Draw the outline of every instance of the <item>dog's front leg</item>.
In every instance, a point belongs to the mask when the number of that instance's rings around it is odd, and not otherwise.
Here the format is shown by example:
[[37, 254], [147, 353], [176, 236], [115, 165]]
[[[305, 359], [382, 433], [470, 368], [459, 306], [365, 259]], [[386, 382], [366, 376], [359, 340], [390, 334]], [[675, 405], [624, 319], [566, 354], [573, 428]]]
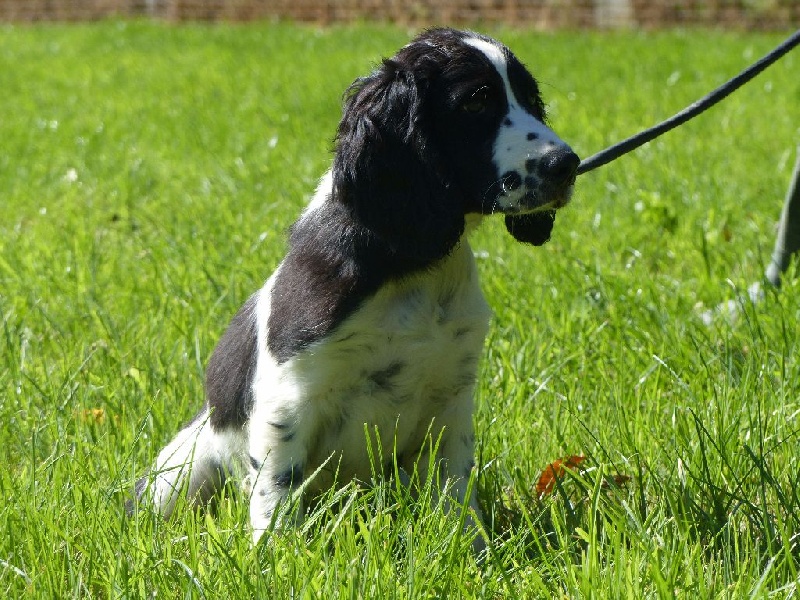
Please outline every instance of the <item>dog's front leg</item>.
[[[474, 430], [472, 418], [473, 401], [471, 394], [458, 399], [443, 416], [443, 423], [444, 428], [438, 452], [440, 460], [439, 466], [442, 488], [446, 488], [455, 505], [469, 508], [463, 520], [465, 531], [473, 533], [478, 530], [473, 543], [473, 549], [478, 556], [485, 548], [485, 543], [480, 526], [482, 515], [478, 503], [475, 481], [472, 477], [475, 466], [474, 456], [475, 444]], [[449, 502], [445, 506], [449, 511]]]
[[273, 414], [269, 418], [252, 421], [250, 435], [250, 479], [252, 483], [250, 502], [250, 517], [254, 544], [258, 541], [265, 531], [273, 527], [279, 528], [286, 524], [287, 514], [294, 512], [293, 523], [298, 524], [302, 519], [302, 498], [297, 498], [298, 505], [292, 505], [293, 492], [301, 486], [304, 480], [307, 454], [307, 441], [302, 434], [300, 423], [277, 419]]

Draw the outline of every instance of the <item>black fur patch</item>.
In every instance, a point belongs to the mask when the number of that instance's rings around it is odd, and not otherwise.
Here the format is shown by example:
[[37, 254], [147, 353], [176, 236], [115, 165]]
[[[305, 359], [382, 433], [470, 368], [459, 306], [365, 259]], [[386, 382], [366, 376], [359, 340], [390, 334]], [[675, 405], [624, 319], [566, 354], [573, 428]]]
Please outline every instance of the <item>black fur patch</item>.
[[401, 361], [396, 361], [381, 369], [372, 372], [367, 375], [368, 379], [373, 382], [376, 387], [389, 392], [393, 387], [393, 380], [405, 369], [405, 364]]
[[540, 94], [537, 82], [531, 74], [519, 60], [512, 54], [509, 51], [506, 55], [507, 63], [507, 73], [513, 93], [522, 107], [544, 124], [546, 121], [546, 115], [545, 106]]
[[555, 219], [555, 211], [547, 211], [543, 212], [511, 216], [505, 216], [505, 224], [508, 231], [513, 237], [519, 241], [539, 246], [547, 242], [550, 238]]
[[482, 53], [462, 42], [465, 34], [449, 30], [430, 30], [386, 61], [371, 75], [355, 82], [348, 93], [336, 140], [332, 194], [321, 208], [298, 221], [291, 230], [289, 252], [277, 276], [271, 301], [267, 348], [282, 363], [330, 333], [385, 282], [425, 268], [449, 254], [464, 232], [466, 212], [488, 211], [483, 193], [499, 178], [492, 160], [492, 145], [508, 107], [503, 95], [496, 95], [488, 111], [477, 116], [462, 110], [463, 99], [489, 83], [497, 90], [503, 90], [501, 77]]
[[[450, 253], [464, 232], [466, 213], [493, 213], [504, 188], [493, 159], [493, 146], [509, 108], [502, 77], [485, 54], [464, 41], [465, 33], [447, 29], [430, 29], [389, 59], [385, 59], [372, 74], [356, 81], [348, 91], [336, 138], [332, 193], [319, 208], [301, 218], [291, 229], [288, 253], [276, 277], [271, 300], [267, 347], [279, 362], [285, 362], [332, 332], [387, 281], [427, 268]], [[519, 102], [537, 118], [544, 119], [544, 109], [535, 80], [509, 51], [505, 50], [513, 92]], [[486, 101], [479, 111], [466, 110], [465, 103], [479, 90], [485, 90]]]
[[253, 295], [245, 303], [235, 316], [214, 350], [206, 371], [206, 392], [207, 402], [211, 410], [210, 417], [211, 426], [216, 430], [229, 427], [241, 427], [249, 417], [253, 402], [251, 386], [257, 359], [257, 338], [255, 308], [257, 295]]
[[283, 472], [275, 475], [274, 480], [275, 485], [282, 488], [297, 487], [303, 482], [303, 465], [292, 465], [290, 468]]
[[329, 202], [318, 211], [295, 223], [290, 236], [290, 249], [277, 275], [271, 298], [267, 346], [278, 362], [284, 362], [333, 331], [337, 325], [354, 311], [387, 280], [413, 270], [418, 263], [391, 253], [371, 232], [359, 225], [348, 208], [339, 203]]

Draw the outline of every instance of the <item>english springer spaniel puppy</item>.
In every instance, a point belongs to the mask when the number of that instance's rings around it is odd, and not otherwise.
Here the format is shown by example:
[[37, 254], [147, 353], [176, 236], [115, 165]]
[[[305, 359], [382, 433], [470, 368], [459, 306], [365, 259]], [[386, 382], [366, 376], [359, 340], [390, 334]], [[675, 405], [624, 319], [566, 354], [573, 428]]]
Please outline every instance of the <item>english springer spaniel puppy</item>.
[[207, 500], [230, 473], [247, 473], [253, 540], [276, 523], [280, 526], [291, 497], [310, 496], [353, 478], [369, 480], [374, 468], [370, 456], [389, 461], [377, 468], [401, 468], [426, 480], [428, 465], [436, 465], [439, 480], [455, 502], [468, 505], [480, 519], [475, 490], [468, 492], [468, 480], [474, 467], [473, 396], [477, 367], [490, 316], [467, 237], [487, 214], [503, 214], [508, 231], [518, 240], [540, 246], [549, 239], [556, 210], [569, 202], [580, 158], [545, 125], [545, 109], [535, 79], [506, 46], [479, 34], [445, 29], [427, 30], [369, 75], [354, 82], [347, 93], [331, 169], [323, 177], [311, 202], [291, 229], [287, 254], [263, 287], [245, 302], [214, 350], [206, 374], [206, 402], [196, 417], [160, 452], [150, 473], [136, 484], [136, 496], [165, 516], [172, 512], [181, 489], [199, 501]]

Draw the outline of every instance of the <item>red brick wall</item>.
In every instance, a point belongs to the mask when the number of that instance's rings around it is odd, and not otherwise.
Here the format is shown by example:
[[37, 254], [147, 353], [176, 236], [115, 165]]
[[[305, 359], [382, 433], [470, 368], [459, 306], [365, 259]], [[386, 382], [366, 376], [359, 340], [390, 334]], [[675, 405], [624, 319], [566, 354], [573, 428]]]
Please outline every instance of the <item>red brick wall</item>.
[[645, 26], [650, 27], [689, 24], [768, 29], [788, 29], [800, 27], [800, 0], [0, 0], [0, 21], [73, 20], [88, 20], [112, 17], [150, 17], [174, 20], [247, 20], [277, 18], [327, 23], [360, 19], [391, 21], [410, 24], [496, 22], [544, 28], [569, 27]]

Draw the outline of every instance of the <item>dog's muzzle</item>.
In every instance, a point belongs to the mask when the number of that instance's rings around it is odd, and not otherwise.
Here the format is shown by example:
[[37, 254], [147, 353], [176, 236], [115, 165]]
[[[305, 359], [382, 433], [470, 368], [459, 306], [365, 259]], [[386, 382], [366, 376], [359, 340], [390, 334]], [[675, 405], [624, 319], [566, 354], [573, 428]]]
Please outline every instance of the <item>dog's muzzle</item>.
[[560, 208], [569, 202], [577, 174], [580, 159], [567, 145], [555, 147], [537, 158], [528, 158], [525, 162], [524, 175], [516, 170], [506, 172], [501, 176], [502, 197], [498, 202], [501, 211], [507, 214], [520, 214]]

